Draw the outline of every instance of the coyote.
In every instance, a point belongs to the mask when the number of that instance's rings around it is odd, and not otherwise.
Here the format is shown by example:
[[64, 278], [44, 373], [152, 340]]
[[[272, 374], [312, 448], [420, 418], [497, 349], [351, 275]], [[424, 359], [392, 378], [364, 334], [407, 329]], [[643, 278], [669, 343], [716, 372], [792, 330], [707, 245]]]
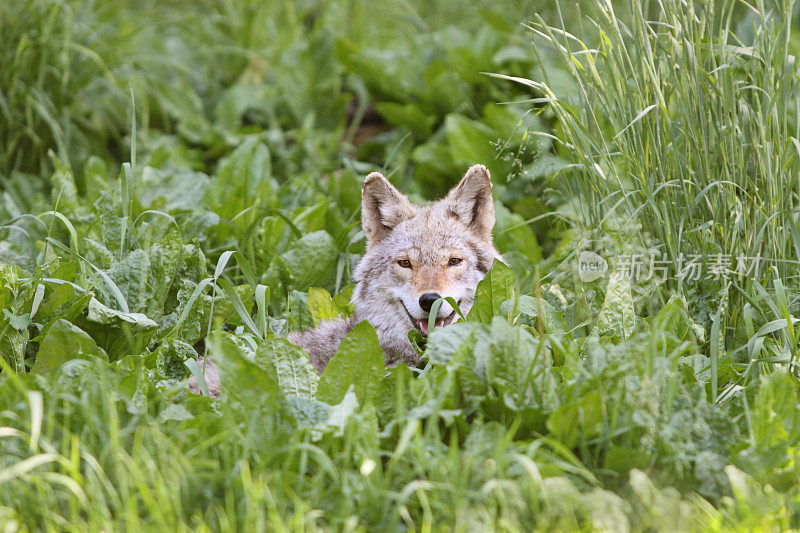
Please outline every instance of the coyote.
[[[415, 206], [381, 174], [374, 172], [367, 176], [362, 192], [362, 227], [367, 239], [366, 252], [353, 273], [356, 286], [351, 300], [355, 308], [355, 316], [323, 322], [313, 329], [289, 334], [287, 340], [307, 351], [314, 366], [321, 373], [338, 349], [342, 340], [359, 321], [367, 320], [375, 329], [388, 366], [404, 363], [417, 366], [419, 357], [408, 339], [408, 330], [415, 329], [425, 336], [428, 332], [428, 319], [433, 303], [441, 297], [452, 297], [465, 315], [472, 306], [477, 286], [494, 262], [502, 259], [493, 242], [492, 234], [495, 218], [489, 171], [482, 165], [473, 165], [445, 198], [426, 206]], [[451, 324], [457, 313], [447, 301], [443, 301], [435, 320], [436, 327]], [[221, 389], [216, 367], [208, 361], [205, 377], [211, 396], [216, 397]], [[198, 384], [190, 378], [191, 392], [199, 393]]]
[[[432, 305], [439, 297], [452, 297], [464, 314], [471, 308], [477, 287], [495, 260], [503, 260], [494, 245], [492, 235], [495, 217], [489, 171], [482, 165], [473, 165], [445, 198], [426, 206], [415, 206], [380, 173], [374, 172], [367, 176], [362, 192], [362, 227], [367, 239], [366, 252], [354, 271], [355, 289], [351, 300], [355, 308], [355, 316], [324, 322], [309, 331], [289, 333], [288, 341], [306, 349], [315, 368], [321, 373], [337, 350], [343, 338], [360, 321], [367, 320], [375, 329], [388, 366], [404, 363], [417, 366], [420, 358], [408, 339], [408, 331], [415, 328], [425, 337], [428, 332], [428, 320]], [[457, 312], [447, 301], [443, 301], [436, 317], [435, 326], [443, 326], [452, 322]]]

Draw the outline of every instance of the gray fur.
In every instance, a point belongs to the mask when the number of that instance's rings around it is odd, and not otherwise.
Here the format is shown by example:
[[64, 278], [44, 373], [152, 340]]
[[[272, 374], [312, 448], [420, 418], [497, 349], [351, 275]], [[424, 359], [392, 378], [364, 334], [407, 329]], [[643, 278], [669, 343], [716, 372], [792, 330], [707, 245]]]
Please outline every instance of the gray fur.
[[[216, 366], [212, 363], [210, 359], [206, 361], [202, 355], [197, 361], [199, 368], [204, 371], [204, 377], [210, 397], [215, 398], [219, 397], [221, 386], [219, 375]], [[189, 388], [192, 393], [199, 395], [201, 392], [198, 383], [192, 374], [189, 379]]]

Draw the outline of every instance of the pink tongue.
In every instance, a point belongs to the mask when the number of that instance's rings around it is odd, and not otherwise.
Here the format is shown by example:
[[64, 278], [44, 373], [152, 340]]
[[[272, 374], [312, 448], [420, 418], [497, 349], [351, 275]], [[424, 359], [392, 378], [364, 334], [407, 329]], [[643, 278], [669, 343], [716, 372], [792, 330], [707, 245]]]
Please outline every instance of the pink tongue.
[[[428, 334], [428, 320], [420, 320], [419, 322], [420, 328], [423, 334], [426, 335]], [[435, 327], [439, 327], [443, 326], [444, 320], [443, 318], [440, 318], [435, 321]]]

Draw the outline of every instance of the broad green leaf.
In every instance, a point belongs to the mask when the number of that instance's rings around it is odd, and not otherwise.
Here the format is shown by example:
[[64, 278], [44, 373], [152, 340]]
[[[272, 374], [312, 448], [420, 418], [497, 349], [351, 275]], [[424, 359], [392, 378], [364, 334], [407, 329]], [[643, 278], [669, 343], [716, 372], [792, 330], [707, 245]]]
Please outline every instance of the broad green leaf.
[[550, 177], [571, 166], [570, 162], [565, 160], [558, 156], [548, 153], [544, 153], [537, 157], [525, 170], [525, 177], [531, 180], [542, 177]]
[[606, 490], [596, 487], [590, 491], [584, 492], [580, 499], [581, 503], [591, 520], [592, 530], [613, 532], [628, 533], [631, 529], [628, 514], [631, 505], [620, 496], [610, 490]]
[[680, 357], [679, 369], [682, 373], [683, 381], [688, 382], [696, 380], [702, 383], [708, 383], [710, 380], [710, 358], [698, 353]]
[[[220, 310], [232, 320], [235, 318], [237, 324], [247, 326], [251, 334], [259, 338], [262, 332], [251, 317], [251, 312], [253, 303], [252, 299], [254, 292], [252, 288], [248, 285], [243, 285], [237, 288], [224, 278], [217, 279], [217, 285], [221, 290], [225, 297], [220, 303]], [[245, 292], [247, 297], [243, 299], [238, 292]], [[232, 312], [226, 313], [228, 307], [232, 308]]]
[[319, 440], [324, 434], [331, 433], [335, 436], [341, 437], [348, 420], [357, 411], [359, 404], [351, 385], [341, 402], [334, 406], [318, 401], [296, 396], [287, 397], [287, 402], [292, 408], [297, 419], [299, 425], [312, 429], [312, 440]]
[[495, 244], [500, 252], [504, 254], [511, 252], [515, 252], [525, 257], [528, 263], [528, 268], [542, 260], [542, 253], [535, 233], [531, 225], [526, 223], [522, 216], [513, 213], [500, 202], [496, 200], [495, 204], [496, 224], [494, 230], [494, 236]]
[[367, 321], [362, 321], [343, 339], [338, 351], [329, 362], [320, 380], [317, 391], [317, 399], [331, 405], [335, 405], [341, 402], [352, 383], [355, 393], [361, 404], [373, 401], [379, 389], [381, 380], [385, 371], [384, 362], [384, 354], [379, 344], [377, 334], [372, 326]]
[[164, 312], [164, 306], [171, 287], [181, 265], [184, 248], [178, 233], [172, 233], [160, 239], [147, 250], [150, 266], [148, 274], [148, 285], [144, 291], [144, 298], [142, 312], [148, 316], [154, 318], [160, 317]]
[[108, 357], [103, 349], [99, 347], [90, 335], [78, 327], [62, 319], [57, 319], [50, 326], [45, 337], [41, 340], [33, 368], [33, 372], [54, 372], [66, 361], [77, 358], [82, 358], [86, 355], [97, 357], [107, 361]]
[[184, 168], [167, 167], [160, 169], [145, 166], [142, 172], [141, 181], [137, 184], [136, 199], [144, 209], [161, 210], [170, 213], [177, 211], [194, 211], [203, 205], [203, 198], [210, 179], [208, 175]]
[[15, 330], [20, 332], [25, 331], [32, 322], [32, 321], [28, 313], [17, 315], [12, 314], [8, 309], [2, 309], [6, 324]]
[[405, 101], [409, 98], [408, 89], [408, 81], [402, 77], [398, 78], [396, 74], [397, 64], [394, 56], [397, 52], [387, 50], [377, 53], [369, 48], [363, 49], [356, 43], [341, 37], [336, 42], [336, 59], [351, 72], [359, 72], [359, 77], [366, 80], [379, 94], [387, 95], [389, 101]]
[[315, 325], [322, 321], [333, 319], [339, 314], [338, 310], [329, 292], [324, 289], [315, 287], [311, 287], [308, 292], [308, 307]]
[[290, 330], [295, 331], [301, 331], [313, 327], [314, 321], [307, 302], [308, 297], [307, 294], [293, 289], [289, 295], [288, 302], [288, 325]]
[[414, 380], [414, 375], [407, 365], [399, 365], [388, 369], [381, 381], [379, 393], [379, 399], [376, 403], [379, 415], [383, 421], [390, 421], [394, 419], [403, 417], [408, 408], [415, 401], [406, 393], [409, 388], [409, 384]]
[[248, 358], [242, 351], [235, 336], [225, 333], [219, 333], [212, 338], [212, 359], [219, 372], [222, 391], [221, 395], [226, 407], [226, 416], [230, 417], [229, 423], [237, 425], [245, 443], [248, 447], [260, 449], [274, 441], [275, 435], [284, 434], [297, 424], [293, 412], [288, 405], [277, 380], [272, 374]]
[[[327, 229], [326, 221], [328, 212], [334, 212], [335, 210], [331, 208], [330, 201], [325, 200], [310, 206], [301, 208], [297, 211], [293, 219], [299, 229], [300, 229], [306, 234]], [[338, 231], [341, 227], [341, 224], [333, 227], [334, 231]]]
[[[546, 127], [544, 123], [536, 113], [525, 113], [522, 107], [511, 105], [506, 105], [494, 103], [488, 103], [482, 107], [482, 117], [481, 121], [493, 129], [498, 138], [506, 138], [510, 143], [519, 142], [520, 136], [508, 136], [516, 130], [522, 133], [529, 131], [536, 131]], [[549, 145], [544, 145], [545, 150], [549, 149]], [[545, 141], [541, 141], [543, 145]]]
[[137, 332], [143, 332], [152, 330], [157, 328], [157, 323], [150, 319], [142, 313], [126, 313], [109, 308], [93, 297], [89, 302], [86, 319], [90, 322], [106, 325], [121, 326], [122, 324], [131, 326]]
[[355, 285], [351, 283], [340, 290], [337, 294], [332, 297], [333, 304], [339, 314], [344, 314], [351, 317], [354, 312], [354, 307], [351, 301], [352, 296], [354, 291]]
[[132, 414], [141, 415], [147, 413], [149, 400], [148, 395], [148, 390], [152, 390], [152, 376], [145, 367], [145, 358], [138, 354], [130, 354], [122, 357], [112, 365], [118, 373], [119, 379], [114, 383], [113, 392], [115, 399], [123, 401], [128, 412]]
[[633, 304], [630, 281], [622, 271], [615, 271], [610, 276], [605, 295], [603, 305], [598, 314], [595, 329], [598, 335], [611, 333], [621, 339], [629, 338], [634, 331], [636, 319]]
[[522, 295], [517, 299], [509, 299], [502, 303], [499, 309], [499, 314], [503, 315], [514, 312], [515, 305], [518, 312], [533, 318], [541, 317], [542, 323], [547, 333], [558, 335], [564, 335], [567, 330], [566, 324], [562, 315], [552, 307], [552, 305], [543, 298], [537, 298], [526, 295]]
[[655, 331], [666, 331], [671, 332], [677, 337], [682, 340], [689, 340], [703, 342], [705, 337], [703, 328], [692, 320], [688, 313], [688, 306], [684, 297], [677, 294], [673, 294], [665, 305], [661, 308], [653, 319], [652, 326]]
[[125, 355], [142, 353], [157, 330], [157, 323], [141, 313], [126, 313], [112, 309], [104, 305], [93, 297], [89, 303], [85, 319], [79, 320], [79, 325], [92, 336], [95, 340], [106, 352], [111, 360], [116, 360]]
[[800, 387], [796, 378], [787, 369], [781, 368], [770, 374], [761, 377], [752, 416], [754, 444], [765, 448], [779, 444], [788, 444], [797, 443], [800, 438]]
[[576, 402], [561, 406], [547, 417], [547, 428], [568, 448], [572, 449], [581, 441], [590, 440], [599, 436], [602, 432], [603, 427], [602, 398], [599, 392], [589, 392]]
[[454, 174], [457, 172], [457, 168], [451, 159], [449, 150], [446, 143], [446, 139], [437, 133], [437, 134], [424, 144], [417, 146], [412, 153], [412, 160], [416, 165], [415, 174], [415, 178], [423, 183], [435, 187], [439, 187], [444, 193], [446, 190], [446, 185], [442, 183], [442, 176]]
[[180, 266], [183, 250], [183, 245], [177, 233], [171, 233], [158, 241], [148, 248], [134, 250], [108, 270], [108, 275], [118, 287], [128, 304], [130, 311], [143, 313], [150, 317], [157, 318], [163, 314], [165, 302], [171, 286]]
[[224, 90], [221, 94], [214, 108], [214, 113], [215, 121], [227, 130], [234, 130], [240, 127], [246, 111], [251, 108], [257, 108], [264, 105], [268, 100], [265, 96], [265, 86], [261, 84], [249, 83], [236, 83]]
[[294, 278], [294, 288], [305, 292], [310, 286], [327, 287], [332, 286], [335, 280], [336, 265], [339, 259], [339, 252], [335, 245], [333, 238], [324, 229], [306, 235], [294, 243], [291, 249], [281, 256]]
[[168, 421], [178, 421], [187, 420], [193, 418], [193, 415], [185, 405], [181, 403], [171, 403], [158, 414], [158, 423], [164, 423]]
[[309, 427], [323, 426], [328, 420], [332, 406], [320, 401], [298, 396], [286, 396], [287, 403], [291, 407], [299, 425]]
[[606, 454], [604, 468], [620, 473], [626, 473], [633, 469], [646, 469], [652, 459], [647, 450], [614, 445], [611, 445]]
[[507, 169], [508, 165], [495, 156], [495, 150], [493, 143], [497, 140], [497, 136], [493, 129], [480, 121], [472, 120], [458, 114], [450, 114], [445, 119], [444, 128], [450, 151], [451, 160], [464, 165], [469, 165], [479, 161], [487, 165], [492, 175], [497, 176], [504, 175], [503, 171]]
[[324, 424], [320, 429], [327, 429], [331, 428], [335, 430], [335, 436], [341, 436], [348, 419], [357, 411], [359, 404], [357, 395], [354, 391], [354, 385], [351, 384], [341, 401], [337, 404], [332, 406], [328, 418]]
[[433, 329], [427, 339], [425, 351], [432, 363], [439, 364], [445, 364], [449, 363], [456, 353], [463, 349], [468, 349], [469, 341], [474, 338], [473, 333], [481, 326], [471, 322], [457, 322], [448, 326]]
[[6, 324], [0, 334], [0, 355], [15, 366], [16, 372], [24, 372], [25, 368], [24, 364], [25, 352], [29, 336], [27, 329], [22, 331], [18, 331]]
[[400, 104], [393, 102], [380, 102], [375, 105], [376, 111], [385, 118], [388, 123], [397, 126], [401, 126], [406, 128], [420, 138], [427, 138], [430, 134], [433, 127], [436, 121], [436, 117], [426, 113], [415, 103]]
[[109, 249], [115, 251], [119, 250], [125, 232], [126, 222], [120, 215], [122, 208], [118, 199], [114, 197], [107, 191], [102, 191], [93, 205], [95, 212], [100, 223], [101, 244]]
[[492, 318], [498, 314], [501, 304], [505, 301], [514, 297], [514, 286], [515, 276], [513, 270], [502, 262], [496, 260], [491, 268], [484, 278], [478, 285], [474, 302], [467, 316], [467, 321], [477, 321], [487, 324], [492, 323]]
[[211, 290], [207, 288], [213, 281], [210, 277], [198, 283], [185, 279], [180, 280], [177, 294], [178, 306], [173, 315], [175, 319], [166, 326], [171, 329], [177, 323], [179, 327], [178, 338], [190, 344], [197, 342], [205, 333], [208, 323], [208, 314], [210, 313], [212, 297], [202, 292]]
[[272, 176], [272, 164], [271, 153], [262, 136], [257, 134], [245, 137], [243, 142], [228, 155], [220, 160], [217, 171], [212, 177], [205, 195], [205, 203], [212, 208], [222, 219], [231, 220], [240, 212], [267, 199], [277, 187]]
[[269, 336], [260, 343], [256, 353], [256, 362], [274, 374], [285, 396], [296, 396], [311, 399], [315, 398], [320, 377], [305, 351], [282, 338], [273, 336]]
[[83, 313], [92, 297], [92, 293], [87, 291], [83, 292], [76, 291], [75, 287], [69, 283], [57, 283], [53, 282], [46, 285], [45, 296], [36, 316], [36, 321], [46, 324], [56, 318], [62, 318], [68, 321], [73, 322], [77, 316]]
[[175, 379], [180, 380], [188, 377], [188, 369], [184, 362], [191, 359], [197, 359], [198, 355], [192, 346], [185, 342], [176, 339], [166, 342], [157, 348], [153, 353], [156, 359], [156, 369], [161, 376], [168, 379]]

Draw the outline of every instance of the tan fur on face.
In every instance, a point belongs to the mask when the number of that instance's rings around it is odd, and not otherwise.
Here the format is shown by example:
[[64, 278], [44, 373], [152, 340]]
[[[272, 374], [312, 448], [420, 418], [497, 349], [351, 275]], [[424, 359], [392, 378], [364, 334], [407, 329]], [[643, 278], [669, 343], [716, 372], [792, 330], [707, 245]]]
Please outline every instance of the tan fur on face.
[[412, 278], [412, 284], [416, 292], [420, 295], [427, 293], [431, 293], [448, 294], [448, 290], [450, 283], [450, 278], [446, 269], [438, 266], [425, 266], [417, 270], [418, 273]]
[[[448, 264], [452, 257], [463, 258], [467, 255], [466, 251], [455, 248], [448, 248], [439, 251], [432, 256], [427, 256], [425, 262], [421, 261], [422, 253], [419, 249], [411, 249], [397, 255], [393, 268], [393, 272], [397, 277], [399, 283], [410, 283], [419, 295], [426, 293], [436, 293], [444, 295], [448, 295], [450, 286], [462, 276], [466, 267], [465, 263], [453, 266]], [[412, 264], [412, 268], [404, 268], [396, 264], [402, 259], [409, 259]]]

